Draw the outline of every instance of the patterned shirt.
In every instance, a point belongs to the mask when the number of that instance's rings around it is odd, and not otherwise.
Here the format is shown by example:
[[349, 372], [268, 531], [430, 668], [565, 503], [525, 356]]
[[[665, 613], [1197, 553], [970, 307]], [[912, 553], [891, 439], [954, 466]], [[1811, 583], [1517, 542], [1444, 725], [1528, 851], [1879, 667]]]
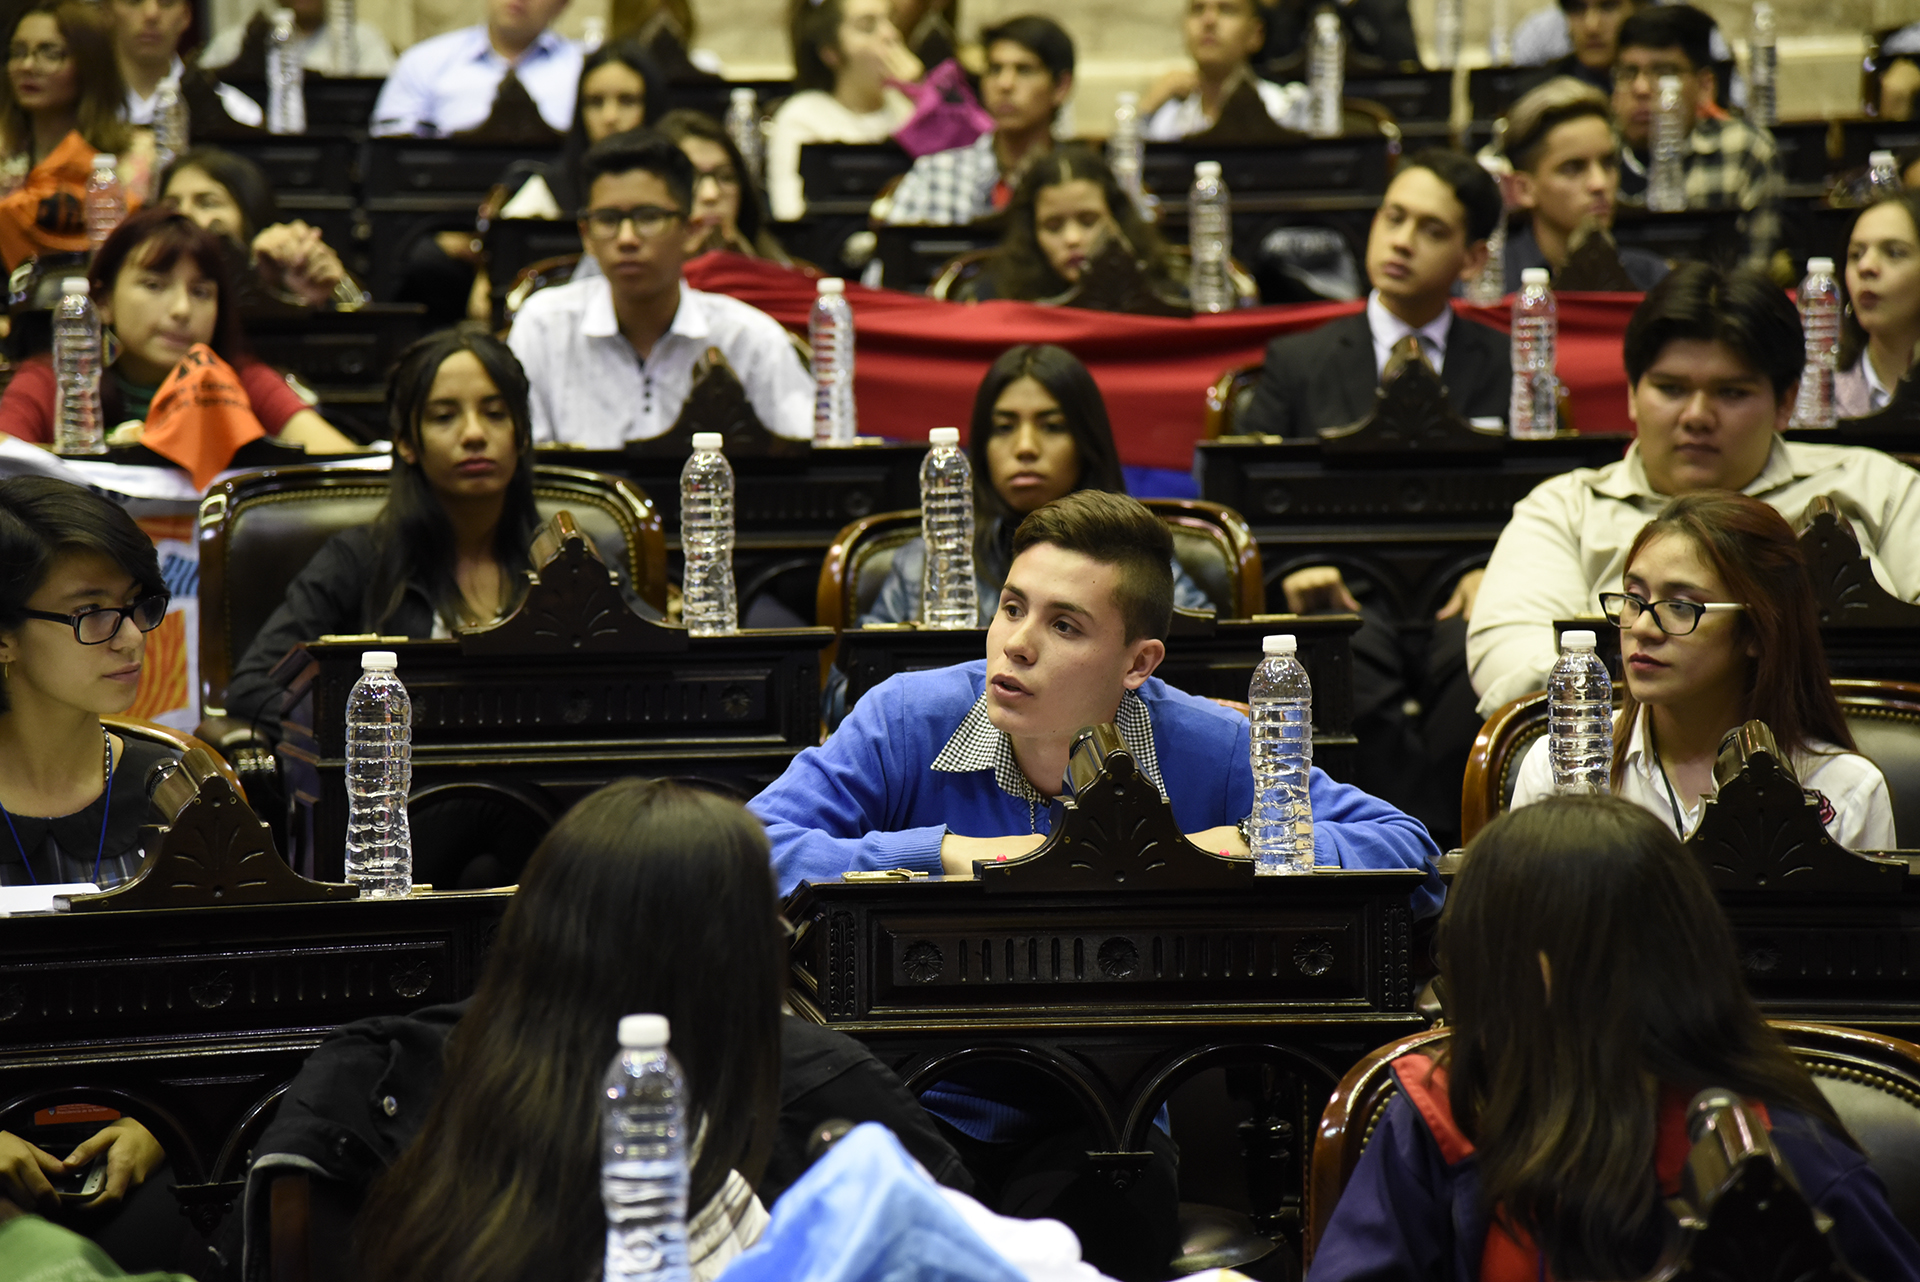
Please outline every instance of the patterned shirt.
[[[1748, 240], [1748, 263], [1763, 267], [1778, 239], [1782, 178], [1772, 135], [1739, 119], [1717, 120], [1703, 116], [1697, 119], [1687, 141], [1685, 188], [1688, 210], [1749, 210], [1742, 227]], [[1644, 208], [1649, 164], [1630, 147], [1622, 146], [1620, 203]]]
[[1002, 173], [994, 146], [995, 133], [989, 131], [970, 145], [920, 156], [895, 190], [885, 221], [893, 225], [957, 225], [970, 223], [994, 214], [993, 193]]

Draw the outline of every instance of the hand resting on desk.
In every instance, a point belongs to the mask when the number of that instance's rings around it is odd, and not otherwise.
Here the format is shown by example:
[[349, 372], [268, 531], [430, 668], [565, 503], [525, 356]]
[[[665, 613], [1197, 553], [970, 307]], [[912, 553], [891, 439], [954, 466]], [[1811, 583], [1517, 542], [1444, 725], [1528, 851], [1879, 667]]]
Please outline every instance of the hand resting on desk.
[[[967, 878], [972, 876], [973, 864], [977, 861], [1011, 860], [1035, 852], [1047, 839], [1045, 835], [1027, 834], [986, 838], [965, 837], [949, 832], [941, 841], [942, 872], [948, 877]], [[1189, 841], [1204, 850], [1243, 857], [1251, 853], [1236, 826], [1220, 826], [1187, 836]]]

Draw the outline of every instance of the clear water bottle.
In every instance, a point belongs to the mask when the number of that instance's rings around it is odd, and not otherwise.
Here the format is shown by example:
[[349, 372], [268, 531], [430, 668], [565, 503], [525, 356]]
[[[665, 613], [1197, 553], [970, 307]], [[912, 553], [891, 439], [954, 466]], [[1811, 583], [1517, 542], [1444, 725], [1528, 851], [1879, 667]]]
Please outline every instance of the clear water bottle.
[[598, 14], [585, 18], [582, 23], [579, 44], [584, 55], [597, 51], [606, 41], [606, 19]]
[[279, 135], [305, 134], [304, 67], [302, 57], [295, 47], [294, 18], [291, 9], [281, 8], [276, 11], [266, 52], [268, 99], [266, 112], [268, 132]]
[[1200, 161], [1194, 165], [1194, 178], [1189, 197], [1189, 298], [1195, 313], [1222, 313], [1234, 308], [1234, 294], [1229, 272], [1231, 252], [1231, 227], [1230, 194], [1222, 178], [1219, 161]]
[[1293, 635], [1274, 635], [1263, 638], [1263, 660], [1254, 673], [1249, 692], [1252, 726], [1251, 756], [1256, 791], [1250, 843], [1257, 875], [1310, 873], [1315, 862], [1309, 782], [1312, 760], [1312, 695], [1309, 677], [1297, 657], [1297, 641]]
[[1777, 121], [1777, 20], [1770, 0], [1756, 0], [1752, 9], [1749, 42], [1748, 90], [1746, 114], [1750, 123], [1763, 128], [1771, 128]]
[[1645, 202], [1649, 211], [1658, 212], [1685, 211], [1687, 204], [1684, 153], [1686, 134], [1681, 81], [1678, 76], [1660, 76], [1658, 83], [1656, 108], [1651, 123], [1651, 161]]
[[91, 252], [96, 252], [127, 215], [127, 204], [117, 171], [117, 155], [97, 152], [93, 157], [91, 171], [84, 197], [84, 208]]
[[[1493, 306], [1506, 296], [1507, 288], [1504, 269], [1504, 255], [1507, 236], [1507, 211], [1503, 202], [1501, 214], [1488, 238], [1488, 256], [1481, 269], [1468, 284], [1467, 295], [1469, 301], [1479, 306]], [[1505, 180], [1511, 173], [1511, 164], [1495, 147], [1484, 148], [1476, 157], [1479, 164], [1488, 172], [1504, 195], [1506, 188]], [[1496, 122], [1496, 143], [1504, 134], [1504, 120]]]
[[1793, 427], [1828, 428], [1835, 426], [1834, 382], [1841, 323], [1839, 291], [1832, 258], [1815, 257], [1807, 259], [1807, 272], [1798, 292], [1798, 306], [1804, 334], [1805, 361], [1792, 420]]
[[623, 1017], [618, 1024], [619, 1049], [604, 1078], [605, 1105], [601, 1119], [602, 1195], [607, 1224], [603, 1282], [686, 1282], [689, 1276], [686, 1235], [690, 1177], [685, 1083], [680, 1067], [668, 1050], [669, 1021], [661, 1015], [639, 1014]]
[[1596, 638], [1592, 631], [1570, 630], [1561, 634], [1562, 653], [1549, 678], [1549, 750], [1556, 795], [1600, 795], [1609, 792], [1613, 739], [1612, 687], [1606, 666], [1595, 652]]
[[1513, 27], [1509, 0], [1491, 0], [1489, 16], [1489, 51], [1492, 66], [1511, 66], [1513, 61]]
[[107, 453], [99, 388], [102, 365], [102, 336], [86, 276], [71, 276], [62, 280], [62, 296], [54, 319], [53, 358], [56, 377], [56, 453], [67, 455], [98, 455]]
[[739, 631], [733, 560], [735, 533], [735, 480], [733, 470], [721, 450], [723, 437], [717, 433], [694, 433], [694, 450], [681, 473], [681, 537], [683, 552], [683, 620], [691, 636], [731, 635]]
[[1118, 186], [1134, 203], [1142, 218], [1151, 219], [1143, 178], [1144, 150], [1139, 113], [1139, 95], [1132, 91], [1123, 91], [1117, 95], [1113, 124], [1106, 146], [1108, 164]]
[[346, 711], [346, 776], [349, 807], [345, 862], [347, 880], [361, 888], [361, 897], [401, 897], [411, 892], [412, 858], [407, 805], [411, 786], [411, 704], [406, 689], [396, 675], [397, 657], [394, 651], [366, 651], [362, 658], [363, 674], [349, 693]]
[[151, 199], [158, 199], [161, 194], [160, 186], [165, 170], [191, 147], [188, 110], [177, 81], [163, 81], [155, 93], [152, 121], [155, 155], [152, 166], [152, 186]]
[[1329, 10], [1323, 9], [1315, 14], [1309, 49], [1310, 135], [1317, 137], [1340, 137], [1343, 131], [1344, 64], [1345, 41], [1338, 17]]
[[1557, 339], [1557, 304], [1549, 285], [1549, 274], [1546, 268], [1523, 269], [1521, 287], [1513, 300], [1510, 349], [1512, 377], [1509, 419], [1510, 436], [1522, 439], [1547, 438], [1555, 435], [1558, 394], [1556, 353]]
[[326, 14], [333, 75], [337, 77], [353, 77], [359, 74], [356, 33], [357, 16], [355, 0], [327, 0]]
[[926, 551], [922, 582], [921, 621], [926, 628], [957, 629], [979, 627], [979, 604], [973, 556], [974, 504], [971, 470], [966, 454], [959, 448], [957, 427], [938, 427], [929, 432], [930, 449], [921, 467], [922, 533]]
[[729, 138], [740, 154], [751, 178], [757, 187], [762, 181], [763, 165], [763, 138], [756, 94], [751, 87], [737, 87], [731, 90], [725, 126]]
[[1462, 0], [1435, 0], [1433, 38], [1436, 69], [1450, 70], [1458, 66], [1463, 40], [1463, 27]]
[[1890, 150], [1873, 150], [1869, 155], [1868, 178], [1866, 203], [1871, 203], [1900, 194], [1903, 188], [1894, 152]]
[[809, 340], [813, 354], [813, 371], [815, 384], [814, 441], [816, 445], [852, 445], [857, 435], [857, 417], [854, 396], [855, 329], [851, 306], [845, 296], [844, 280], [826, 277], [817, 282], [817, 297], [809, 318]]

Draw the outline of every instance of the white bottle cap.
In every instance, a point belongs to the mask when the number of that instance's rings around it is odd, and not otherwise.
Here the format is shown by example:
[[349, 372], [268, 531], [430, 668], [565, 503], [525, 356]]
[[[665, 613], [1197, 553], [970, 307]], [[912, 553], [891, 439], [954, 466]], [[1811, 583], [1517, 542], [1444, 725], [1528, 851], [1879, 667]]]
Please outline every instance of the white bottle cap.
[[94, 155], [92, 163], [95, 170], [106, 169], [116, 169], [118, 162], [115, 154], [101, 152]]
[[370, 650], [362, 653], [362, 671], [393, 671], [397, 669], [397, 653], [390, 650]]
[[1591, 651], [1596, 647], [1596, 634], [1590, 630], [1568, 630], [1561, 633], [1561, 642], [1563, 649]]
[[755, 101], [755, 89], [743, 86], [733, 88], [730, 92], [730, 102], [737, 104], [753, 105]]
[[1806, 267], [1808, 273], [1823, 272], [1830, 274], [1835, 270], [1835, 264], [1833, 259], [1829, 257], [1811, 257], [1807, 260]]
[[1120, 91], [1116, 97], [1116, 105], [1129, 105], [1137, 107], [1140, 96], [1137, 91]]
[[957, 427], [937, 427], [930, 430], [928, 439], [931, 446], [957, 446], [959, 442], [959, 433]]
[[692, 442], [694, 450], [720, 450], [723, 445], [723, 437], [721, 433], [709, 432], [697, 432], [692, 435]]
[[1269, 656], [1291, 655], [1297, 653], [1297, 638], [1291, 634], [1266, 635], [1262, 642], [1263, 654]]
[[618, 1025], [618, 1042], [622, 1048], [643, 1049], [662, 1047], [669, 1043], [669, 1022], [666, 1016], [655, 1014], [631, 1014], [621, 1018]]
[[1869, 155], [1869, 167], [1892, 166], [1896, 163], [1894, 151], [1889, 150], [1872, 150]]
[[844, 294], [846, 284], [842, 278], [821, 278], [817, 283], [817, 295], [831, 295]]
[[1196, 178], [1219, 178], [1221, 174], [1221, 164], [1216, 161], [1200, 161], [1195, 163], [1194, 172]]
[[1522, 286], [1535, 285], [1546, 286], [1550, 284], [1550, 273], [1546, 267], [1524, 268], [1521, 274]]
[[90, 283], [88, 278], [84, 276], [70, 276], [62, 279], [61, 288], [63, 294], [79, 293], [84, 294], [90, 293]]

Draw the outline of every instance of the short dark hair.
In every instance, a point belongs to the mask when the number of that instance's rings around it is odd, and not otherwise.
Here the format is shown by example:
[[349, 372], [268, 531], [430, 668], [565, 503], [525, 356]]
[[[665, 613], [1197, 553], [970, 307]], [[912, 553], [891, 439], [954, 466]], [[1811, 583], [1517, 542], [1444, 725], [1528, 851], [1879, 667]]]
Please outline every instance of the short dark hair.
[[1640, 8], [1623, 22], [1619, 32], [1616, 55], [1630, 47], [1653, 49], [1680, 49], [1695, 72], [1713, 65], [1711, 42], [1715, 24], [1709, 15], [1689, 5], [1651, 5]]
[[1630, 387], [1635, 387], [1668, 344], [1677, 340], [1720, 341], [1766, 376], [1778, 399], [1799, 381], [1805, 361], [1804, 336], [1798, 312], [1779, 287], [1761, 273], [1748, 269], [1726, 270], [1698, 261], [1682, 263], [1648, 292], [1632, 316], [1624, 334], [1623, 356]]
[[611, 135], [588, 148], [581, 160], [581, 200], [590, 202], [592, 188], [598, 178], [640, 171], [651, 173], [661, 180], [683, 214], [692, 207], [694, 172], [692, 163], [674, 140], [655, 129], [641, 128]]
[[1061, 26], [1047, 17], [1036, 15], [1020, 15], [982, 30], [980, 41], [982, 51], [988, 51], [996, 41], [1009, 41], [1029, 50], [1044, 64], [1056, 83], [1064, 76], [1073, 73], [1075, 66], [1075, 49], [1071, 38]]
[[192, 148], [171, 162], [161, 175], [160, 190], [164, 194], [176, 174], [189, 169], [198, 170], [227, 191], [242, 214], [243, 224], [236, 237], [242, 244], [250, 245], [255, 234], [281, 221], [272, 186], [263, 171], [250, 160], [220, 148], [201, 146]]
[[1446, 148], [1430, 148], [1420, 151], [1401, 163], [1400, 173], [1415, 168], [1425, 168], [1434, 174], [1452, 190], [1464, 208], [1466, 240], [1469, 245], [1490, 237], [1503, 212], [1503, 198], [1493, 179], [1477, 161], [1461, 152]]
[[1173, 610], [1172, 535], [1166, 524], [1133, 497], [1096, 490], [1079, 490], [1046, 504], [1025, 517], [1014, 534], [1012, 551], [1015, 558], [1033, 545], [1049, 544], [1118, 568], [1120, 572], [1114, 591], [1115, 604], [1121, 609], [1128, 643], [1147, 637], [1165, 640]]
[[[123, 507], [86, 488], [51, 477], [21, 476], [0, 480], [0, 631], [12, 631], [27, 621], [27, 602], [45, 581], [55, 557], [70, 551], [97, 552], [109, 558], [138, 583], [144, 595], [166, 591], [153, 542]], [[0, 714], [10, 708], [5, 683], [0, 681]]]

